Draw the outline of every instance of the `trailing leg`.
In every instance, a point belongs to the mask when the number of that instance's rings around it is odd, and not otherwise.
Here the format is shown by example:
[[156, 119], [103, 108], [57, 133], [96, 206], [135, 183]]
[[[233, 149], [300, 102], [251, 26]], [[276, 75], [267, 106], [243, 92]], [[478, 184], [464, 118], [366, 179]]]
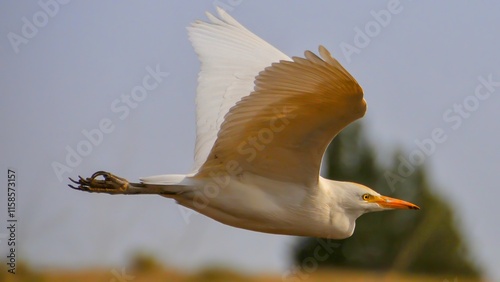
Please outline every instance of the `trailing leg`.
[[[171, 195], [178, 194], [168, 190], [170, 190], [168, 185], [147, 184], [141, 183], [131, 183], [125, 179], [104, 171], [98, 171], [88, 178], [84, 178], [80, 176], [78, 180], [69, 179], [78, 186], [68, 185], [68, 186], [76, 190], [97, 193], [120, 194], [148, 194]], [[101, 176], [104, 179], [96, 179]]]

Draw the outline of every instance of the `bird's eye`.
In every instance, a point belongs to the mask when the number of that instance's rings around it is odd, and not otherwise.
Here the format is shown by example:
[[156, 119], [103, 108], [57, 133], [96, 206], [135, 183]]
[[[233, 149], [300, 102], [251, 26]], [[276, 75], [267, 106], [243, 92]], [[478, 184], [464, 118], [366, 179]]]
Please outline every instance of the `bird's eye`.
[[371, 198], [370, 194], [363, 194], [362, 197], [362, 199], [366, 201]]

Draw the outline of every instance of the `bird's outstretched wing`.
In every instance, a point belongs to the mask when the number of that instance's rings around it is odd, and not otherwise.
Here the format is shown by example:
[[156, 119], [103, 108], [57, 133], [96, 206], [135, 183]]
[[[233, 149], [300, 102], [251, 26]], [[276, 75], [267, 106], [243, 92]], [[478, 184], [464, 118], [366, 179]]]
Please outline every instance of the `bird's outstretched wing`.
[[207, 13], [210, 22], [197, 21], [188, 27], [189, 37], [196, 52], [201, 62], [201, 70], [199, 74], [196, 102], [197, 106], [197, 133], [195, 149], [195, 166], [194, 171], [196, 172], [206, 160], [215, 142], [219, 130], [226, 114], [242, 97], [247, 96], [253, 91], [255, 77], [266, 67], [281, 60], [291, 60], [290, 58], [245, 28], [223, 10], [218, 8], [219, 18]]
[[243, 171], [273, 179], [308, 185], [313, 185], [318, 182], [320, 166], [325, 149], [338, 132], [355, 120], [363, 116], [366, 110], [366, 105], [361, 88], [355, 80], [329, 53], [324, 47], [320, 46], [319, 51], [321, 58], [309, 51], [305, 51], [305, 58], [294, 57], [292, 61], [281, 61], [266, 68], [258, 76], [255, 81], [255, 90], [236, 104], [225, 117], [214, 145], [207, 159], [198, 172], [198, 176], [216, 176], [222, 173], [236, 174]]

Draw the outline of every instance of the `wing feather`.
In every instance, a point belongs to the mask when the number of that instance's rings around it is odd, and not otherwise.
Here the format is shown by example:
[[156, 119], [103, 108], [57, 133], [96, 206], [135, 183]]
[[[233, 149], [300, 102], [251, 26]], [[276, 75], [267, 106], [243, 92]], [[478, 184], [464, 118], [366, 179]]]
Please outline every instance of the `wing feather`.
[[201, 62], [201, 70], [199, 74], [196, 102], [197, 108], [197, 133], [195, 149], [195, 164], [194, 171], [196, 172], [206, 160], [215, 142], [219, 130], [226, 114], [242, 97], [247, 96], [253, 91], [255, 77], [266, 67], [281, 60], [291, 60], [290, 58], [245, 28], [223, 10], [218, 8], [219, 18], [207, 12], [209, 22], [197, 21], [188, 27], [189, 37], [196, 52]]
[[309, 51], [305, 51], [305, 58], [293, 57], [292, 61], [283, 60], [268, 67], [257, 76], [254, 90], [250, 95], [243, 98], [232, 107], [225, 117], [213, 147], [206, 161], [199, 170], [197, 176], [204, 177], [223, 172], [234, 173], [247, 172], [277, 180], [313, 185], [318, 181], [322, 156], [331, 140], [346, 126], [365, 114], [366, 106], [361, 88], [354, 78], [336, 61], [324, 47], [320, 45], [319, 50], [321, 58]]

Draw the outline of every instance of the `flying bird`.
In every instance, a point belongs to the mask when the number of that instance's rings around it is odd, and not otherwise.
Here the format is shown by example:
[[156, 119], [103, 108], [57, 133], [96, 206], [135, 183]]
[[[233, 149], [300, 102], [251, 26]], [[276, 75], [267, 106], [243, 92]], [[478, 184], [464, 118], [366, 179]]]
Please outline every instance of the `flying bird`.
[[98, 171], [88, 178], [70, 179], [78, 186], [68, 185], [80, 191], [114, 194], [156, 194], [173, 199], [179, 204], [230, 226], [267, 233], [340, 239], [352, 236], [356, 219], [365, 213], [393, 209], [420, 209], [415, 204], [384, 196], [361, 184], [330, 180], [320, 176], [320, 168], [323, 155], [330, 142], [344, 127], [365, 115], [366, 105], [360, 85], [323, 46], [319, 46], [319, 56], [307, 50], [303, 57], [289, 57], [248, 30], [219, 7], [217, 17], [207, 12], [208, 21], [197, 21], [188, 27], [189, 38], [201, 62], [196, 99], [197, 128], [194, 169], [191, 173], [183, 175], [168, 174], [141, 178], [138, 184], [104, 171]]

